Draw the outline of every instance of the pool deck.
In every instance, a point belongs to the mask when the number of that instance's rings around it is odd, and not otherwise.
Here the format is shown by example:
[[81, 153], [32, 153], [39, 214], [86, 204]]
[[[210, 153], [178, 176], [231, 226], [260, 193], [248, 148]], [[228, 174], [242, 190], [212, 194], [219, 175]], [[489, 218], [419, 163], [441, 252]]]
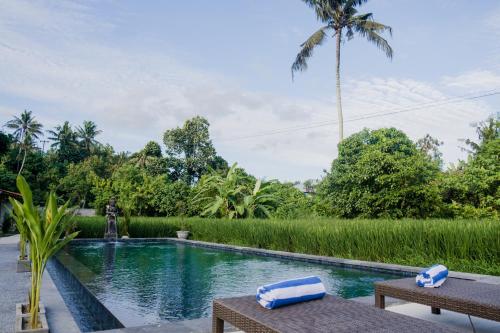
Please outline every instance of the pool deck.
[[[28, 292], [30, 285], [30, 273], [16, 273], [16, 269], [18, 253], [17, 244], [19, 240], [19, 235], [4, 237], [0, 237], [0, 332], [5, 333], [14, 332], [15, 318], [15, 304], [26, 301]], [[41, 300], [45, 305], [51, 333], [81, 333], [72, 316], [52, 280], [49, 273], [45, 272], [42, 282], [41, 296]]]
[[[23, 302], [26, 298], [29, 287], [29, 273], [16, 273], [17, 248], [18, 236], [0, 237], [0, 332], [10, 333], [14, 331], [15, 312], [15, 303]], [[415, 267], [402, 266], [326, 257], [313, 256], [283, 252], [224, 245], [193, 241], [176, 241], [199, 246], [223, 249], [233, 251], [239, 251], [300, 260], [327, 262], [348, 267], [366, 268], [371, 267], [377, 270], [389, 270], [394, 269], [400, 271], [404, 270], [412, 272], [419, 269]], [[76, 333], [80, 332], [71, 314], [63, 300], [49, 274], [44, 274], [41, 297], [46, 306], [51, 333]], [[445, 324], [467, 332], [473, 332], [467, 315], [442, 310], [442, 315], [433, 315], [428, 307], [422, 305], [386, 298], [387, 310], [426, 320]], [[211, 318], [202, 318], [200, 319], [146, 326], [102, 331], [108, 333], [121, 333], [144, 332], [153, 333], [167, 332], [186, 333], [209, 333], [211, 329]], [[471, 317], [477, 333], [500, 332], [500, 322], [496, 322], [479, 318]], [[452, 272], [451, 276], [474, 279], [489, 283], [500, 284], [500, 277], [457, 272]], [[361, 303], [374, 305], [374, 296], [369, 296], [352, 299]], [[231, 327], [227, 327], [227, 332], [235, 332]]]

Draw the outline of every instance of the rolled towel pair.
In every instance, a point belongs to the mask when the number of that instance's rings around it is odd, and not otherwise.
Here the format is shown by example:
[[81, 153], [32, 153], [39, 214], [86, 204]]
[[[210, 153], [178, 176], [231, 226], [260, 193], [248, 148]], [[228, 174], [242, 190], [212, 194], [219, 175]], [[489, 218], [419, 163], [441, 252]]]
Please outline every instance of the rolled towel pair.
[[320, 278], [316, 276], [310, 276], [310, 277], [288, 280], [259, 287], [257, 290], [256, 299], [259, 304], [268, 309], [272, 309], [291, 304], [323, 298], [327, 292]]
[[416, 282], [419, 287], [426, 287], [433, 288], [440, 287], [445, 281], [448, 275], [448, 268], [443, 265], [438, 264], [431, 267], [420, 272], [416, 277]]

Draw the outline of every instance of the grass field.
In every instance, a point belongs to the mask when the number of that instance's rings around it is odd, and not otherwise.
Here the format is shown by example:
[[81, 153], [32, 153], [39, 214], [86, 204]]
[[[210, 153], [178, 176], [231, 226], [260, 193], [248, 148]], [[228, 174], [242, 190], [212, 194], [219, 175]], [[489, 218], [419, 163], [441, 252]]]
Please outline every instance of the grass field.
[[[185, 228], [191, 231], [190, 239], [269, 249], [372, 261], [417, 266], [426, 266], [436, 263], [445, 264], [452, 270], [496, 275], [500, 275], [500, 221], [486, 220], [352, 220], [326, 219], [302, 220], [229, 220], [190, 218], [184, 220]], [[175, 237], [175, 231], [180, 229], [181, 218], [166, 218], [136, 217], [131, 220], [129, 231], [131, 237]], [[75, 225], [81, 232], [80, 237], [91, 238], [103, 238], [105, 223], [104, 217], [74, 217]]]

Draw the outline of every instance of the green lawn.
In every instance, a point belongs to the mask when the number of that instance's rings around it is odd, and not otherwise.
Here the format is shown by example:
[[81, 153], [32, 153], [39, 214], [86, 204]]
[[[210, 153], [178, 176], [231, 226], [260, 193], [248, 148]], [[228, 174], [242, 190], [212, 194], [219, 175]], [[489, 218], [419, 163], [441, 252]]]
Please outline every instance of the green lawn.
[[[445, 264], [452, 270], [496, 275], [500, 275], [500, 221], [490, 220], [353, 220], [327, 219], [299, 220], [231, 220], [190, 218], [184, 221], [186, 228], [191, 231], [191, 239], [220, 243], [329, 256], [416, 266], [426, 266], [436, 263]], [[175, 237], [175, 231], [180, 229], [181, 218], [166, 218], [138, 217], [132, 218], [129, 230], [131, 237]], [[105, 217], [75, 217], [75, 226], [82, 231], [79, 237], [94, 238], [103, 238]]]

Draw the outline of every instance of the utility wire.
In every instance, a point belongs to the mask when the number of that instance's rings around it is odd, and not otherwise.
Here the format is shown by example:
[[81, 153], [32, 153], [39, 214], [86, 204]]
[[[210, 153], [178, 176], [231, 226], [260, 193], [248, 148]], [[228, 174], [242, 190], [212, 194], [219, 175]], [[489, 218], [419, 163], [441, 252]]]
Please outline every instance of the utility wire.
[[[478, 95], [469, 96], [471, 94], [435, 101], [423, 103], [418, 105], [401, 109], [394, 109], [394, 111], [384, 112], [379, 112], [368, 114], [345, 120], [344, 123], [380, 117], [397, 114], [404, 113], [427, 108], [431, 108], [454, 103], [483, 98], [496, 95], [500, 95], [500, 91], [496, 90], [491, 90]], [[219, 141], [218, 142], [242, 140], [274, 135], [302, 130], [305, 130], [322, 127], [338, 124], [338, 121], [323, 121], [319, 122], [314, 122], [307, 125], [299, 125], [291, 127], [272, 130], [265, 132], [258, 133], [250, 135], [231, 138], [222, 138], [219, 140], [213, 139]]]

